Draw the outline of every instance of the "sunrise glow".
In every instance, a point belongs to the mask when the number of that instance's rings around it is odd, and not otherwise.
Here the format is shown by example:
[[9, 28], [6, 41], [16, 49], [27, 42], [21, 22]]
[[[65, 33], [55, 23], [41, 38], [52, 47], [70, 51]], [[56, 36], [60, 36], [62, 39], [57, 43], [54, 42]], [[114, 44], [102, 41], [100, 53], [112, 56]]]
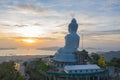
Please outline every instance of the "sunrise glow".
[[92, 51], [100, 51], [104, 49], [104, 51], [112, 51], [116, 50], [118, 51], [120, 47], [120, 6], [120, 0], [93, 0], [95, 1], [87, 0], [0, 0], [0, 48], [9, 48], [7, 47], [20, 48], [18, 47], [28, 48], [29, 46], [34, 49], [43, 47], [48, 49], [48, 46], [52, 47], [64, 46], [64, 35], [69, 34], [68, 27], [68, 26], [71, 21], [73, 17], [76, 18], [79, 28], [78, 26], [78, 32], [77, 32], [80, 36], [80, 44], [79, 48], [82, 49], [82, 40], [83, 42], [83, 47], [84, 49], [88, 49]]
[[32, 39], [24, 39], [21, 41], [25, 42], [30, 43], [35, 43], [36, 41]]
[[16, 29], [15, 32], [20, 34], [26, 37], [37, 37], [45, 32], [43, 30], [41, 27], [31, 26], [27, 26], [29, 27], [23, 27], [19, 29]]

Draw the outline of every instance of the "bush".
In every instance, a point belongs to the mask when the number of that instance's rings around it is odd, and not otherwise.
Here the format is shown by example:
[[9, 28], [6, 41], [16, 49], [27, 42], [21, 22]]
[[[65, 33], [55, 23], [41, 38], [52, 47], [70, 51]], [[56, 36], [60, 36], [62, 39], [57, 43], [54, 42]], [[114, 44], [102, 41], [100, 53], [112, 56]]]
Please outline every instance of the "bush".
[[0, 64], [0, 80], [24, 80], [26, 79], [22, 76], [20, 74], [16, 69], [15, 71], [15, 67], [13, 66], [15, 66], [14, 62], [2, 62], [4, 63]]

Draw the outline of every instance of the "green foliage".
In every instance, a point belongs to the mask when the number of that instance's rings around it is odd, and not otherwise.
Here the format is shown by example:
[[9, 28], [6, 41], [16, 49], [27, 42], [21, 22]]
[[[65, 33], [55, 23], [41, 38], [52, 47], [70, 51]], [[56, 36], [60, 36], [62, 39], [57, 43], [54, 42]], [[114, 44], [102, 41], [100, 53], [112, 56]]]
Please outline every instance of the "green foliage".
[[98, 64], [98, 59], [99, 61], [100, 57], [97, 53], [91, 53], [92, 61], [93, 64]]
[[82, 51], [84, 53], [84, 57], [87, 59], [89, 57], [88, 52], [88, 50], [87, 52], [84, 48]]
[[51, 55], [50, 54], [50, 58], [53, 58], [55, 56]]
[[25, 69], [28, 74], [30, 75], [30, 80], [45, 80], [46, 76], [46, 71], [47, 71], [52, 68], [44, 63], [46, 62], [43, 62], [41, 59], [37, 61], [32, 61], [31, 63], [26, 65]]
[[88, 50], [87, 52], [84, 48], [82, 51], [82, 52], [87, 53], [88, 53]]
[[114, 66], [120, 68], [120, 58], [114, 58], [106, 65], [110, 66]]
[[97, 53], [91, 53], [91, 56], [93, 59], [98, 61], [100, 57]]
[[26, 66], [27, 66], [27, 62], [24, 62], [23, 65]]
[[102, 67], [105, 67], [106, 66], [105, 61], [105, 59], [103, 55], [101, 55], [100, 59], [98, 61], [98, 65]]
[[14, 64], [15, 66], [14, 62], [2, 62], [4, 63], [0, 64], [0, 80], [25, 80], [25, 78], [18, 73], [15, 69]]
[[38, 71], [36, 70], [30, 70], [30, 80], [45, 80], [45, 75], [44, 75]]
[[37, 67], [38, 68], [42, 70], [43, 71], [48, 71], [50, 67], [51, 66], [46, 65], [42, 60], [40, 61], [36, 61], [36, 63], [35, 63]]

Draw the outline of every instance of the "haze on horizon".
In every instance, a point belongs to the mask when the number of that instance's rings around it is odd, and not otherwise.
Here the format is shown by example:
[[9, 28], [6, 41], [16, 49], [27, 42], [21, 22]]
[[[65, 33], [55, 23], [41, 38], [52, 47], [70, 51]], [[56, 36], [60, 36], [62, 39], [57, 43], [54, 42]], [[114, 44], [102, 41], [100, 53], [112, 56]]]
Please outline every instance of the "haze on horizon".
[[[84, 47], [84, 48], [88, 49], [101, 50], [120, 50], [120, 4], [120, 0], [70, 0], [0, 0], [0, 48], [16, 47], [17, 48], [41, 48], [56, 47], [60, 47], [64, 46], [64, 37], [68, 32], [68, 25], [73, 17], [75, 17], [79, 25], [78, 29], [79, 27], [78, 34], [81, 36], [83, 33]], [[81, 47], [81, 42], [80, 44], [80, 49]]]

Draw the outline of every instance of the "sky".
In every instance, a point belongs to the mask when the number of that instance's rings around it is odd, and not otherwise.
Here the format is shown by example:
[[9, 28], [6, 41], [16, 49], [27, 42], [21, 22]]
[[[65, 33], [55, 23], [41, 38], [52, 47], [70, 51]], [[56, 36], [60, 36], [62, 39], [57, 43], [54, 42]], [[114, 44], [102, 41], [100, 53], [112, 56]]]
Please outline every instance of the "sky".
[[[11, 48], [9, 47], [18, 48], [37, 48], [46, 49], [46, 50], [54, 48], [63, 47], [65, 42], [64, 39], [65, 35], [68, 34], [68, 26], [71, 21], [72, 17], [76, 18], [79, 28], [77, 33], [79, 34], [81, 39], [80, 42], [83, 40], [83, 48], [85, 49], [98, 50], [109, 50], [107, 51], [116, 50], [120, 50], [120, 0], [0, 0], [0, 48]], [[79, 48], [81, 49], [82, 47], [81, 42]]]

